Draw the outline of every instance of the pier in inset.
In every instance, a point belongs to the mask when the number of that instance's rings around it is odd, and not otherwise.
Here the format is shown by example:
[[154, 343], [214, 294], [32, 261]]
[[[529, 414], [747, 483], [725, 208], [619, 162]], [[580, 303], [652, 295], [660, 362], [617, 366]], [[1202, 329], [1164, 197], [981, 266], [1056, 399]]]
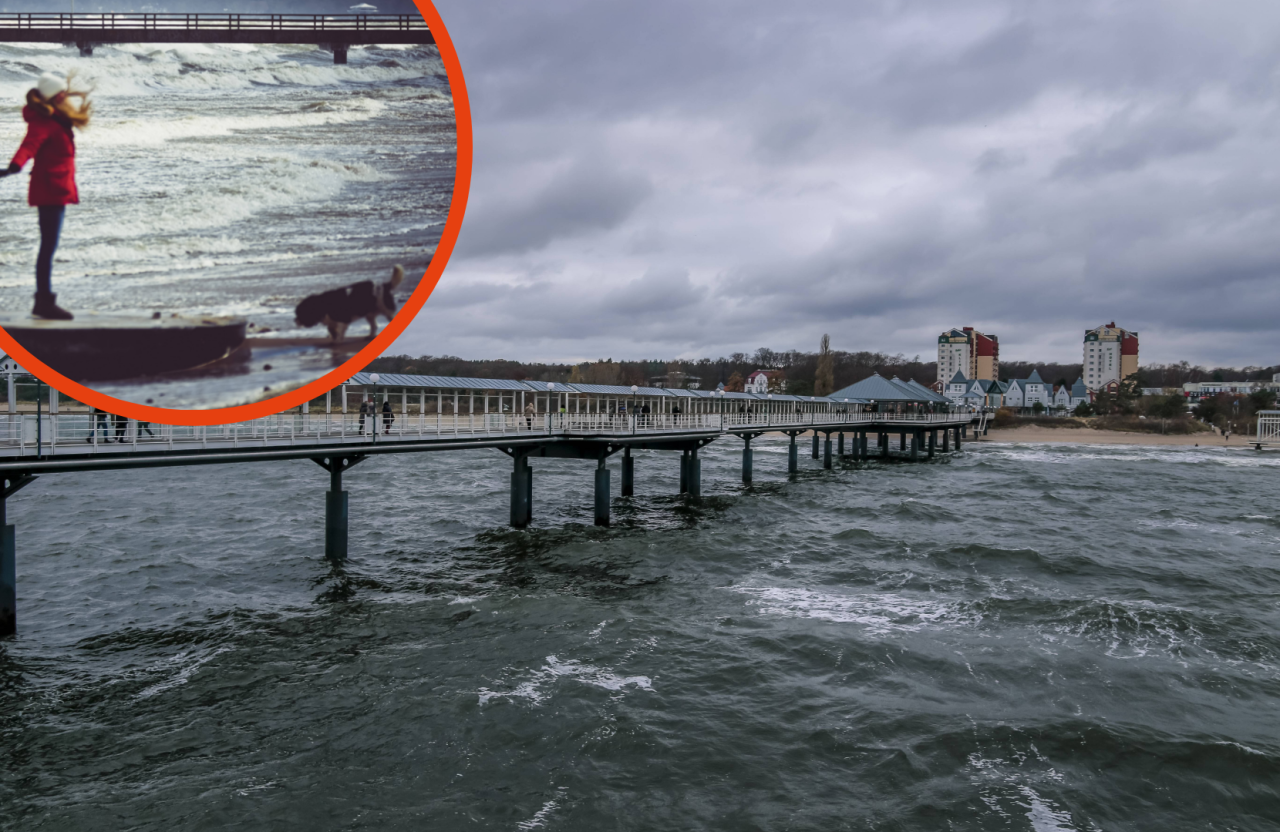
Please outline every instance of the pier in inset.
[[64, 13], [0, 13], [0, 42], [26, 42], [63, 43], [78, 46], [81, 56], [90, 57], [97, 46], [121, 43], [171, 43], [314, 44], [333, 52], [334, 64], [346, 64], [351, 46], [375, 44], [430, 45], [436, 41], [421, 15], [302, 14]]

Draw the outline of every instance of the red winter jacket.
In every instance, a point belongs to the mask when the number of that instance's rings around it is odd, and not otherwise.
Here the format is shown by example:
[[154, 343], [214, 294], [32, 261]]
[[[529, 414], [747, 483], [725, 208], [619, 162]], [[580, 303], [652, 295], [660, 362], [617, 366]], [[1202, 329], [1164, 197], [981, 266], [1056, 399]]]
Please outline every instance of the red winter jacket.
[[29, 160], [34, 159], [30, 182], [28, 202], [32, 206], [49, 206], [79, 204], [78, 193], [75, 181], [75, 145], [70, 124], [59, 114], [49, 115], [39, 108], [27, 104], [23, 111], [24, 120], [28, 123], [28, 132], [11, 163], [21, 167]]

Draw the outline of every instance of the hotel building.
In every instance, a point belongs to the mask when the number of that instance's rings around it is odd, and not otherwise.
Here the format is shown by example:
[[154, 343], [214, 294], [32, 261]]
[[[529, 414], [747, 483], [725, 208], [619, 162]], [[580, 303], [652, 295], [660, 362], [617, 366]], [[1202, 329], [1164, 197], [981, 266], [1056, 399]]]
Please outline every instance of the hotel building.
[[999, 364], [999, 345], [997, 336], [984, 334], [971, 327], [948, 330], [939, 336], [938, 345], [937, 375], [939, 386], [944, 385], [952, 379], [957, 372], [963, 373], [967, 380], [998, 380]]
[[1083, 377], [1088, 390], [1098, 391], [1111, 382], [1121, 381], [1138, 371], [1139, 350], [1138, 333], [1119, 328], [1114, 322], [1086, 331], [1083, 344]]

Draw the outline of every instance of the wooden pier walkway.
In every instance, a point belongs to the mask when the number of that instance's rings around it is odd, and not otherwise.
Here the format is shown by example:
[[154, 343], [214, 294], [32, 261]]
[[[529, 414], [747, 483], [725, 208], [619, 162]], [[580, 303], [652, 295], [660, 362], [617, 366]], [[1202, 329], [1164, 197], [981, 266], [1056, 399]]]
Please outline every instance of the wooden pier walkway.
[[83, 56], [91, 56], [96, 46], [123, 43], [173, 43], [314, 44], [332, 50], [335, 64], [346, 64], [350, 46], [374, 44], [429, 45], [436, 41], [421, 15], [219, 14], [115, 13], [26, 13], [4, 12], [0, 14], [0, 42], [34, 42], [75, 44]]

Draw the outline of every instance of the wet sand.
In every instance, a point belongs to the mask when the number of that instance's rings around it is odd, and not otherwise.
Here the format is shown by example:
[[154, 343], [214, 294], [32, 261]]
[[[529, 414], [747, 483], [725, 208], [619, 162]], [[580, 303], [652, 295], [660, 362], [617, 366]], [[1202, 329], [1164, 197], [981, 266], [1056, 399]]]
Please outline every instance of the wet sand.
[[1037, 426], [1020, 426], [1022, 427], [1000, 429], [992, 428], [987, 436], [977, 437], [975, 441], [1003, 443], [1131, 445], [1197, 446], [1206, 447], [1250, 447], [1249, 437], [1234, 434], [1226, 442], [1219, 434], [1207, 432], [1185, 435], [1165, 435], [1135, 432], [1111, 431], [1088, 428], [1048, 428]]

